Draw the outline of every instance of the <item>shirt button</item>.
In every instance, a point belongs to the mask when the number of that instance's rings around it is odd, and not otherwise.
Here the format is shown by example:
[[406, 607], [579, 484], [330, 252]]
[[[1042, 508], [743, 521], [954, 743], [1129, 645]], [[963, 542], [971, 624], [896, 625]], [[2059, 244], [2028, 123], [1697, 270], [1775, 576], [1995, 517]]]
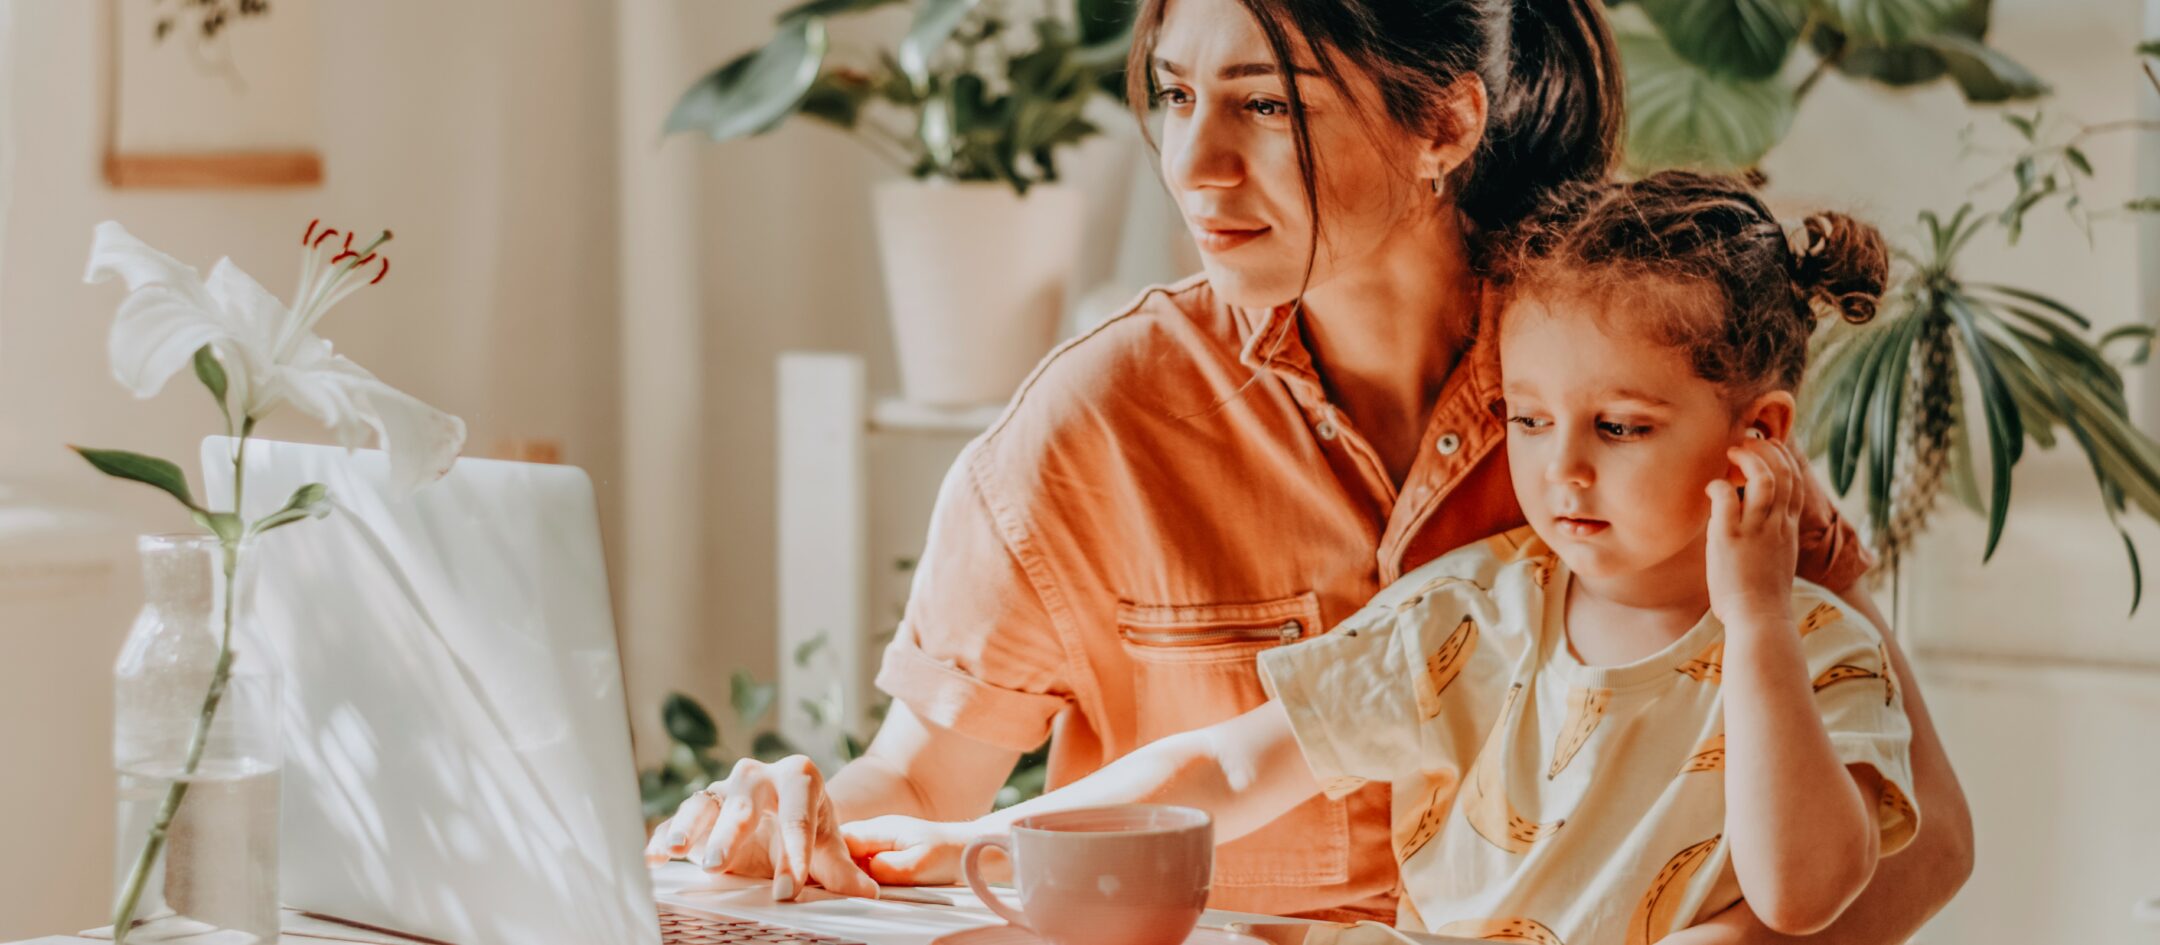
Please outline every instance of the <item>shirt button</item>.
[[1413, 496], [1415, 501], [1420, 504], [1426, 502], [1431, 496], [1433, 492], [1432, 488], [1428, 485], [1421, 484], [1413, 490]]
[[1331, 441], [1335, 438], [1337, 433], [1336, 428], [1332, 421], [1328, 419], [1322, 419], [1315, 425], [1315, 432], [1321, 439]]
[[1443, 455], [1452, 455], [1459, 450], [1461, 443], [1459, 436], [1453, 433], [1446, 433], [1439, 437], [1435, 444], [1439, 453]]

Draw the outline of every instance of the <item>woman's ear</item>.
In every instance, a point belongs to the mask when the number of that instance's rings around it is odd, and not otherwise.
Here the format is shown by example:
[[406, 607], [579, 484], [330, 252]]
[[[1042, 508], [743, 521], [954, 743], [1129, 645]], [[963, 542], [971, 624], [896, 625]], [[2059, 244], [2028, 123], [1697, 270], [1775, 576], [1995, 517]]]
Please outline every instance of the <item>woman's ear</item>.
[[1788, 391], [1774, 390], [1758, 396], [1741, 411], [1737, 431], [1740, 436], [1746, 436], [1748, 431], [1753, 430], [1766, 439], [1782, 441], [1791, 437], [1796, 420], [1796, 406], [1794, 396]]
[[1485, 85], [1475, 74], [1465, 73], [1457, 78], [1442, 95], [1437, 122], [1417, 162], [1417, 176], [1421, 179], [1443, 179], [1470, 160], [1477, 150], [1486, 131], [1489, 105]]

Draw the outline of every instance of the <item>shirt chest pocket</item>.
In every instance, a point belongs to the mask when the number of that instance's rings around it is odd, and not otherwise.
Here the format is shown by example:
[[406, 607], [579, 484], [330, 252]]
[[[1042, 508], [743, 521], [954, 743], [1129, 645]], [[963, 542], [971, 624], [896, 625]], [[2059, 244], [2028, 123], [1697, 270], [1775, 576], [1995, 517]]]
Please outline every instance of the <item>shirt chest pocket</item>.
[[[1266, 698], [1257, 670], [1257, 655], [1263, 651], [1321, 633], [1318, 600], [1311, 592], [1260, 602], [1172, 605], [1120, 602], [1115, 615], [1120, 641], [1132, 664], [1138, 740], [1142, 744], [1230, 719], [1262, 704]], [[1214, 882], [1218, 886], [1262, 886], [1327, 884], [1347, 881], [1349, 869], [1349, 827], [1346, 801], [1317, 795], [1269, 826], [1218, 848]]]

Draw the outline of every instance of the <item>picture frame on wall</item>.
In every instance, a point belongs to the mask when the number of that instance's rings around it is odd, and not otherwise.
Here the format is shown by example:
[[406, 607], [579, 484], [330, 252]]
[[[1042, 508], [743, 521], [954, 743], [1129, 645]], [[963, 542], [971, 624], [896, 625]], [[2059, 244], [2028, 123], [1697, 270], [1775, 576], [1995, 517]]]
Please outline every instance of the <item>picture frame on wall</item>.
[[320, 186], [325, 166], [318, 147], [316, 13], [314, 0], [108, 0], [109, 58], [107, 124], [103, 174], [110, 187], [125, 189], [233, 189]]

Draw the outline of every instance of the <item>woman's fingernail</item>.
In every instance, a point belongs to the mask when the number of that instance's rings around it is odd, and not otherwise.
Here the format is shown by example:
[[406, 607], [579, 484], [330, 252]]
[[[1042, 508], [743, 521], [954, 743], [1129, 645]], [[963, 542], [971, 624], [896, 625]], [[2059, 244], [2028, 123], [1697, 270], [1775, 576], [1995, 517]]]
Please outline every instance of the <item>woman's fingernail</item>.
[[670, 834], [668, 842], [670, 847], [673, 848], [684, 846], [687, 840], [686, 831], [675, 831]]
[[782, 900], [791, 899], [796, 895], [797, 890], [794, 877], [786, 872], [775, 877], [773, 889], [773, 898]]

